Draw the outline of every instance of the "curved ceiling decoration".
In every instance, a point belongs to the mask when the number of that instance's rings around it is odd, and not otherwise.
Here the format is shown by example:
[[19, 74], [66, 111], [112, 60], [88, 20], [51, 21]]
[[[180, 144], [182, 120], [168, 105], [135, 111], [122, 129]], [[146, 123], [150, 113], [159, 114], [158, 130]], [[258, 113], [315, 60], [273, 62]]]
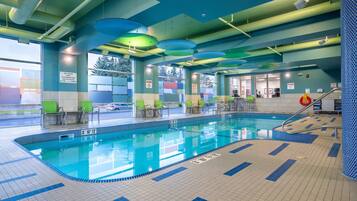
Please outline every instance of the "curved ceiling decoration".
[[100, 32], [100, 33], [112, 35], [116, 35], [119, 33], [124, 33], [132, 31], [144, 26], [142, 24], [137, 22], [125, 19], [119, 18], [103, 18], [105, 19], [101, 19], [95, 22], [95, 27], [96, 31]]
[[114, 41], [123, 45], [134, 47], [151, 47], [156, 45], [157, 43], [157, 39], [154, 37], [146, 34], [138, 33], [129, 33], [125, 34], [116, 40]]
[[193, 55], [194, 51], [193, 49], [184, 49], [182, 50], [166, 50], [165, 53], [166, 55], [171, 56], [189, 56]]
[[248, 62], [245, 60], [225, 60], [220, 62], [219, 62], [218, 66], [221, 67], [236, 67], [246, 63]]
[[193, 42], [189, 40], [181, 39], [168, 39], [170, 40], [165, 40], [161, 41], [157, 44], [157, 48], [158, 47], [162, 49], [169, 50], [183, 50], [194, 49], [196, 46], [197, 45]]
[[225, 53], [224, 52], [216, 51], [208, 51], [206, 52], [199, 52], [194, 54], [193, 57], [197, 59], [209, 59], [223, 57], [225, 56]]

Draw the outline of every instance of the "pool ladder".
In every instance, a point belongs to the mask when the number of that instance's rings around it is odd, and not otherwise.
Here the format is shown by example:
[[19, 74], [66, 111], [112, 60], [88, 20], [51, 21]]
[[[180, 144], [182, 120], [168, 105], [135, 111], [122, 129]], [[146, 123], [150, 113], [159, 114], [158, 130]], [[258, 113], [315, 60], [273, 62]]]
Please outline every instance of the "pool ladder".
[[178, 129], [177, 126], [177, 120], [169, 120], [169, 129], [177, 130]]
[[[311, 107], [316, 103], [320, 101], [332, 93], [336, 91], [342, 90], [339, 88], [333, 88], [328, 92], [322, 95], [315, 100], [313, 102], [306, 106], [302, 108], [292, 115], [281, 124], [282, 130], [283, 132], [285, 129], [285, 125], [289, 123], [293, 118], [302, 113]], [[342, 127], [338, 126], [328, 125], [325, 125], [318, 128], [311, 129], [298, 131], [299, 132], [305, 132], [310, 130], [314, 130], [324, 128], [334, 128], [335, 130], [335, 137], [337, 137], [337, 129]], [[293, 132], [296, 133], [298, 132]]]

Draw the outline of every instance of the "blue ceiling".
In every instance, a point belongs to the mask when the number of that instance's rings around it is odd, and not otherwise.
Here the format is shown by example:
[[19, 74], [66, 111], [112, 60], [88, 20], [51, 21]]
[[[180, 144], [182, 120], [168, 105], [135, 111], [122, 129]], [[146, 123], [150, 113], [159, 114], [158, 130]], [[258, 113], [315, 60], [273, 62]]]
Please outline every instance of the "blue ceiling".
[[207, 22], [214, 19], [224, 16], [249, 8], [271, 1], [271, 0], [210, 0], [160, 0], [160, 3], [154, 6], [139, 14], [132, 17], [131, 20], [133, 20], [142, 23], [147, 26], [150, 26], [164, 20], [168, 19], [172, 17], [183, 13], [190, 16], [195, 19], [202, 22]]

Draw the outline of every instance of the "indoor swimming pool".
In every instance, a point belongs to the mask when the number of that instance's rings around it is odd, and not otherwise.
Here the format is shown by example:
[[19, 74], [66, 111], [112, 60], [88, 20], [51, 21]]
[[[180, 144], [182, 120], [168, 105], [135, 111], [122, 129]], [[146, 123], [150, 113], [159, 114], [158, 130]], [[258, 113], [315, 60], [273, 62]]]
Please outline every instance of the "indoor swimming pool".
[[275, 131], [272, 129], [278, 126], [289, 116], [281, 115], [261, 115], [257, 114], [248, 116], [240, 115], [188, 120], [175, 122], [169, 129], [165, 126], [160, 126], [131, 130], [97, 134], [78, 137], [27, 144], [23, 145], [27, 150], [64, 176], [77, 180], [88, 181], [110, 181], [131, 178], [149, 173], [159, 169], [194, 157], [201, 154], [209, 152], [235, 142], [248, 139], [270, 139], [292, 141], [298, 141], [310, 143], [313, 138], [309, 135], [291, 135]]

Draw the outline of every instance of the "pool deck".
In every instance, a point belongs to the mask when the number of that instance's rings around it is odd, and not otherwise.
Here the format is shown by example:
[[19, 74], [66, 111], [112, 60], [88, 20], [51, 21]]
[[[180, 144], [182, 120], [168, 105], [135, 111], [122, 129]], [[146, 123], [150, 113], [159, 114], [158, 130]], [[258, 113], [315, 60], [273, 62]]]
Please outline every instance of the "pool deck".
[[[323, 124], [341, 124], [341, 117], [334, 115], [315, 115], [290, 123], [286, 128], [288, 132], [292, 132], [303, 129], [309, 129], [308, 133], [319, 135], [312, 144], [267, 140], [250, 140], [238, 142], [191, 160], [183, 162], [145, 176], [130, 180], [110, 183], [86, 183], [74, 181], [64, 178], [17, 146], [12, 142], [15, 138], [33, 133], [45, 132], [70, 128], [78, 128], [73, 126], [52, 128], [43, 131], [37, 126], [0, 129], [0, 200], [84, 200], [138, 200], [142, 201], [157, 200], [247, 200], [252, 201], [275, 200], [318, 200], [357, 201], [357, 182], [349, 180], [341, 174], [341, 165], [342, 149], [340, 145], [341, 130], [339, 128], [339, 138], [332, 137], [333, 129], [311, 129], [318, 128]], [[150, 121], [129, 119], [104, 122], [100, 125], [113, 125]], [[196, 159], [205, 157], [206, 161], [199, 164], [192, 163]], [[169, 118], [185, 118], [185, 116], [172, 116]], [[218, 154], [213, 156], [212, 152]]]

